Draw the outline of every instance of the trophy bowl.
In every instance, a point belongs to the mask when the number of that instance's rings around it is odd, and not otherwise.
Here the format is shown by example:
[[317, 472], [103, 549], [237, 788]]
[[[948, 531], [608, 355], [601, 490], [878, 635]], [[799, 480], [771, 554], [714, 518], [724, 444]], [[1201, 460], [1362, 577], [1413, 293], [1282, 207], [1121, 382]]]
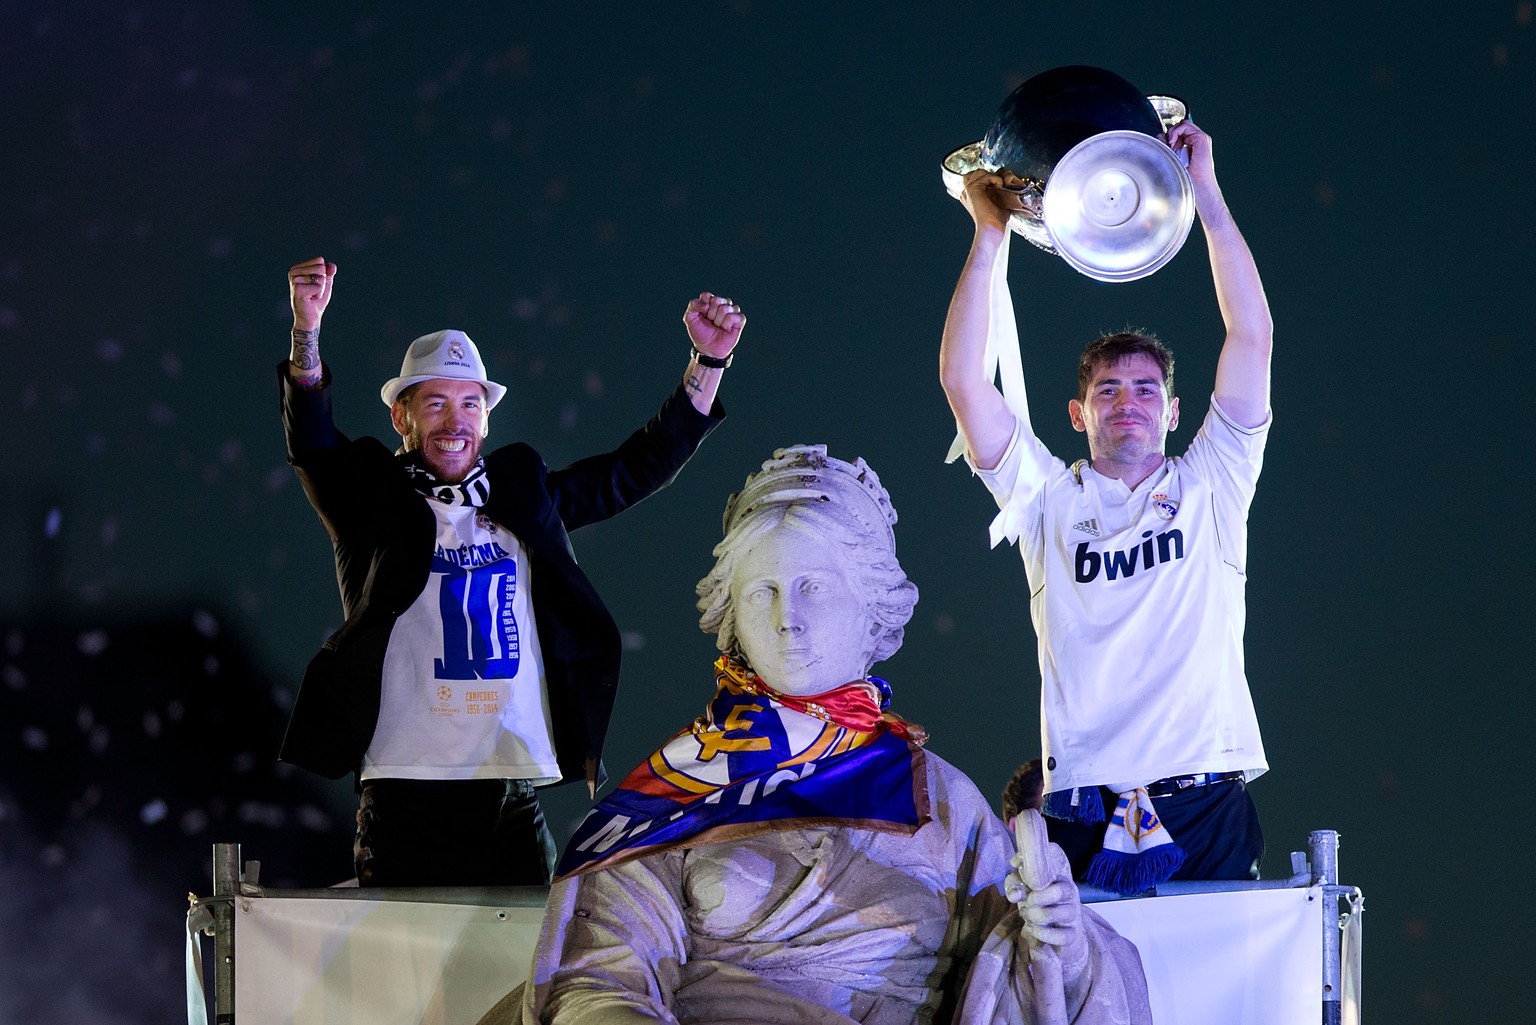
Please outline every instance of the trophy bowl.
[[1116, 130], [1087, 137], [1058, 161], [1044, 193], [1042, 217], [1056, 254], [1081, 273], [1103, 281], [1130, 281], [1152, 274], [1175, 256], [1184, 243], [1192, 225], [1194, 210], [1192, 186], [1183, 163], [1166, 145], [1133, 131]]
[[1003, 101], [984, 139], [952, 151], [942, 162], [945, 188], [958, 199], [966, 174], [979, 168], [1006, 175], [1019, 199], [1009, 225], [1038, 248], [1058, 256], [1081, 273], [1102, 281], [1129, 281], [1149, 275], [1171, 260], [1185, 242], [1194, 218], [1193, 190], [1183, 161], [1164, 142], [1164, 132], [1188, 117], [1184, 103], [1172, 96], [1147, 95], [1113, 72], [1089, 66], [1066, 66], [1045, 71], [1024, 82]]

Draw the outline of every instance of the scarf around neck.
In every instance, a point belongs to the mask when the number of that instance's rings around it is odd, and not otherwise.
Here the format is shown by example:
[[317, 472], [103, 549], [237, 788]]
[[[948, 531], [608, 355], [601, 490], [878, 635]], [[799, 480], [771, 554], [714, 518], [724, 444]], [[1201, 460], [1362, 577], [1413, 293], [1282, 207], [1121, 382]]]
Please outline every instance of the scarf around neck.
[[457, 482], [440, 481], [424, 464], [417, 453], [406, 453], [402, 451], [397, 456], [413, 488], [423, 496], [447, 505], [483, 507], [489, 498], [489, 482], [483, 458], [479, 458], [463, 479]]
[[555, 876], [562, 878], [670, 849], [733, 840], [775, 830], [832, 824], [909, 835], [931, 818], [921, 744], [926, 737], [921, 728], [881, 709], [891, 690], [885, 681], [872, 676], [815, 696], [797, 697], [777, 692], [744, 667], [723, 656], [715, 662], [716, 693], [703, 714], [651, 755], [587, 814], [564, 851]]

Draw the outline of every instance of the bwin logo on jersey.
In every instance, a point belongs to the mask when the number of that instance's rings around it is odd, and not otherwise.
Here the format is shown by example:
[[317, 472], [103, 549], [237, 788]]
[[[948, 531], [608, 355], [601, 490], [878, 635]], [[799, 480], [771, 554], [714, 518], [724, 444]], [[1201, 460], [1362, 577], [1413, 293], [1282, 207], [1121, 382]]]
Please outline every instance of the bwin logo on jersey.
[[1144, 542], [1125, 551], [1109, 551], [1100, 553], [1089, 550], [1089, 542], [1080, 542], [1076, 549], [1075, 574], [1077, 583], [1088, 583], [1098, 578], [1101, 568], [1106, 579], [1111, 581], [1121, 577], [1130, 578], [1139, 566], [1145, 571], [1162, 564], [1185, 557], [1182, 531], [1175, 528], [1154, 536], [1152, 531], [1142, 532]]

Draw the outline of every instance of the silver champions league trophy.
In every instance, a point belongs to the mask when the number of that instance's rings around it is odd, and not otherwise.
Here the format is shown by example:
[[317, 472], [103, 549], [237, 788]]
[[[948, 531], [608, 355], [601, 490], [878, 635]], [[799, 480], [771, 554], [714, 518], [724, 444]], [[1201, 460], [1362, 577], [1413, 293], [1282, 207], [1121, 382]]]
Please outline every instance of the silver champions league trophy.
[[1011, 173], [1010, 188], [1018, 197], [1018, 208], [1011, 218], [1012, 228], [1037, 247], [1058, 256], [1085, 276], [1114, 283], [1147, 277], [1172, 259], [1187, 238], [1195, 212], [1186, 154], [1177, 154], [1165, 144], [1164, 133], [1187, 118], [1185, 103], [1171, 96], [1145, 95], [1117, 74], [1091, 66], [1067, 66], [1046, 71], [1027, 80], [1004, 100], [983, 140], [954, 150], [943, 160], [943, 180], [950, 195], [960, 198], [965, 174], [978, 169]]

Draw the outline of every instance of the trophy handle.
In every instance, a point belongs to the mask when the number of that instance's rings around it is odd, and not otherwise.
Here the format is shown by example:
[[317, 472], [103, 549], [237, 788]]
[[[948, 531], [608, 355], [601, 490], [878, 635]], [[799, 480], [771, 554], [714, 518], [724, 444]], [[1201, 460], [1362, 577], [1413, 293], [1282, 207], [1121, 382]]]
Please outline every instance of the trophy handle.
[[1188, 107], [1181, 99], [1170, 95], [1154, 94], [1147, 97], [1162, 124], [1165, 133], [1177, 125], [1188, 119]]
[[[1183, 100], [1170, 95], [1154, 94], [1147, 97], [1163, 125], [1164, 139], [1172, 128], [1188, 119], [1188, 109]], [[1174, 151], [1175, 155], [1187, 170], [1189, 162], [1189, 153], [1185, 147]]]
[[987, 164], [981, 157], [983, 142], [978, 141], [955, 149], [944, 158], [941, 165], [943, 182], [947, 192], [955, 199], [960, 199], [963, 191], [963, 178], [973, 170], [983, 169], [996, 172], [997, 167]]
[[[1017, 195], [1022, 208], [1010, 216], [1010, 228], [1038, 248], [1053, 255], [1058, 255], [1044, 222], [1043, 208], [1045, 183], [1025, 178], [1022, 187], [1008, 190]], [[964, 176], [975, 170], [999, 171], [1000, 167], [987, 161], [983, 155], [984, 139], [953, 150], [942, 161], [942, 178], [946, 191], [958, 201], [962, 197]]]

